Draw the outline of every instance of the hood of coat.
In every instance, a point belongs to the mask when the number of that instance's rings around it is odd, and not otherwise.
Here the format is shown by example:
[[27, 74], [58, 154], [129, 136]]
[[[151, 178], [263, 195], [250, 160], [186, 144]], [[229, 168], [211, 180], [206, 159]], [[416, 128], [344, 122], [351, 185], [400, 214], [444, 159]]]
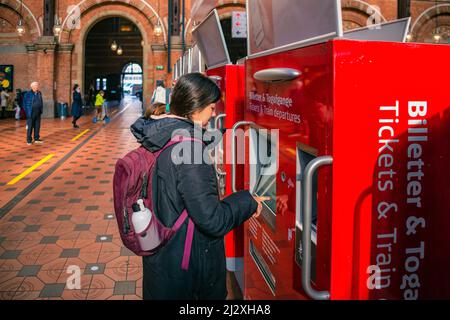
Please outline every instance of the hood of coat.
[[152, 152], [156, 152], [165, 146], [170, 141], [173, 136], [183, 134], [193, 138], [202, 139], [206, 146], [214, 141], [206, 132], [206, 130], [196, 125], [188, 119], [163, 117], [159, 119], [146, 119], [141, 117], [130, 127], [131, 131], [136, 138], [138, 142], [148, 150]]

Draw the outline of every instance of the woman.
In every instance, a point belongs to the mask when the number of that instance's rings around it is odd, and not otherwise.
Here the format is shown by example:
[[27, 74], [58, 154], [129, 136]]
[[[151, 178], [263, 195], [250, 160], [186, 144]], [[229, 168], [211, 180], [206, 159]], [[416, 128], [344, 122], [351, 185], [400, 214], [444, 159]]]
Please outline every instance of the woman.
[[2, 114], [1, 118], [5, 118], [6, 116], [6, 109], [8, 105], [8, 100], [10, 96], [7, 92], [7, 90], [2, 87], [0, 87], [0, 93], [1, 107], [2, 109], [1, 114]]
[[145, 119], [150, 119], [152, 115], [157, 116], [164, 115], [166, 112], [166, 104], [160, 103], [155, 103], [149, 108], [147, 108], [147, 109], [144, 116]]
[[105, 101], [104, 98], [104, 91], [102, 90], [100, 90], [97, 95], [95, 101], [96, 116], [98, 121], [102, 120], [102, 108]]
[[75, 84], [73, 88], [72, 109], [72, 113], [73, 119], [72, 123], [74, 128], [79, 128], [79, 127], [76, 122], [81, 117], [82, 113], [82, 103], [81, 90], [78, 84]]
[[[152, 256], [143, 257], [143, 298], [160, 300], [173, 299], [225, 299], [227, 295], [226, 282], [226, 266], [224, 244], [224, 236], [231, 230], [239, 226], [254, 214], [259, 215], [261, 211], [261, 202], [269, 199], [264, 197], [255, 198], [247, 191], [240, 191], [220, 201], [214, 166], [203, 161], [183, 163], [173, 161], [172, 154], [173, 147], [189, 147], [195, 152], [194, 142], [182, 142], [164, 150], [158, 158], [153, 183], [154, 212], [163, 224], [170, 228], [185, 208], [195, 225], [194, 234], [188, 270], [182, 270], [181, 266], [187, 229], [187, 221], [168, 243]], [[202, 133], [215, 113], [215, 104], [220, 98], [220, 90], [213, 81], [199, 73], [192, 73], [183, 76], [179, 79], [174, 89], [171, 102], [171, 115], [153, 116], [149, 119], [141, 118], [132, 125], [131, 130], [140, 143], [151, 152], [159, 151], [170, 140], [175, 130], [179, 133], [183, 131], [194, 137]], [[209, 142], [204, 141], [203, 150]]]

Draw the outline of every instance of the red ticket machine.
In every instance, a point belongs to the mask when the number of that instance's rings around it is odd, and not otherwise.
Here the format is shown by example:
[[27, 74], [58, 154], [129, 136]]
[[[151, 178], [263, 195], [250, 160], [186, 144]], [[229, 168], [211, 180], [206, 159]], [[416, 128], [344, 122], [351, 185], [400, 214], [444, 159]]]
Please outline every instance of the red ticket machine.
[[[207, 70], [207, 75], [217, 83], [221, 90], [222, 94], [222, 98], [220, 102], [216, 104], [216, 116], [214, 120], [214, 128], [223, 132], [224, 134], [222, 141], [217, 147], [215, 151], [215, 161], [216, 171], [218, 175], [220, 192], [222, 197], [227, 196], [234, 192], [231, 182], [231, 163], [225, 160], [230, 157], [231, 150], [230, 135], [230, 130], [235, 123], [243, 119], [243, 114], [245, 98], [245, 72], [244, 63], [235, 65], [230, 64], [217, 68]], [[228, 270], [235, 273], [236, 278], [242, 289], [243, 281], [243, 225], [228, 234], [225, 238], [226, 257]], [[240, 191], [243, 187], [243, 168], [240, 168], [240, 173], [237, 174], [235, 188]]]
[[450, 94], [446, 77], [450, 72], [450, 47], [445, 45], [336, 40], [247, 59], [246, 65], [246, 102], [243, 121], [234, 126], [233, 139], [239, 126], [246, 129], [246, 158], [244, 187], [249, 189], [256, 195], [268, 195], [272, 200], [265, 202], [262, 216], [246, 221], [244, 235], [244, 298], [253, 299], [450, 299], [450, 293], [450, 199]]

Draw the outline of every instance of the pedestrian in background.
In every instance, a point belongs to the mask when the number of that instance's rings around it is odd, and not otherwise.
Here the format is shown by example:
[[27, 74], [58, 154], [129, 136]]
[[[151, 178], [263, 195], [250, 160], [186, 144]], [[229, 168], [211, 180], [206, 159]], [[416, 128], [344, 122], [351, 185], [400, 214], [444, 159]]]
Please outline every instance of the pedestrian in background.
[[166, 114], [166, 104], [164, 103], [154, 103], [153, 105], [148, 108], [147, 109], [144, 116], [145, 119], [150, 119], [151, 115], [158, 116]]
[[20, 89], [16, 89], [16, 96], [14, 102], [15, 118], [17, 121], [20, 120], [21, 115], [22, 103], [22, 93]]
[[93, 84], [91, 82], [88, 92], [88, 99], [89, 107], [94, 107], [95, 105], [95, 89]]
[[1, 93], [0, 92], [1, 98], [1, 107], [2, 111], [1, 116], [2, 119], [6, 117], [6, 109], [8, 105], [8, 99], [10, 96], [7, 92], [3, 87], [0, 87]]
[[82, 113], [82, 103], [81, 90], [78, 84], [75, 84], [73, 88], [72, 107], [71, 111], [72, 113], [73, 119], [72, 123], [74, 128], [79, 128], [79, 127], [76, 122], [81, 117]]
[[41, 92], [39, 90], [39, 82], [33, 82], [30, 86], [32, 90], [27, 92], [24, 98], [24, 107], [26, 112], [27, 122], [27, 144], [31, 146], [32, 140], [32, 134], [34, 130], [34, 143], [43, 143], [43, 140], [40, 139], [41, 116], [43, 112], [43, 101]]
[[98, 121], [100, 121], [102, 116], [102, 109], [103, 105], [105, 102], [104, 95], [104, 91], [102, 90], [100, 90], [97, 95], [95, 100], [96, 116]]

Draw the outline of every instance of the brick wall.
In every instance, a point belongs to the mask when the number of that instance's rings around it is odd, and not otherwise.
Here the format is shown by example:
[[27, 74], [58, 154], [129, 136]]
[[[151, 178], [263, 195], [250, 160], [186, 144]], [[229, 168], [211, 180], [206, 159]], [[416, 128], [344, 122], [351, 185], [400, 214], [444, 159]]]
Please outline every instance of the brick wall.
[[[14, 33], [19, 19], [20, 0], [0, 0], [0, 21], [5, 21], [0, 27], [0, 64], [11, 64], [15, 65], [15, 88], [29, 87], [29, 82], [39, 77], [43, 83], [49, 100], [70, 102], [72, 85], [76, 83], [83, 84], [83, 41], [91, 27], [102, 17], [121, 15], [133, 21], [145, 34], [144, 64], [144, 97], [148, 100], [153, 90], [155, 79], [165, 79], [167, 85], [171, 85], [172, 75], [167, 72], [167, 52], [164, 46], [167, 44], [167, 28], [168, 2], [159, 0], [123, 0], [109, 1], [87, 0], [59, 0], [57, 11], [63, 22], [66, 21], [66, 27], [59, 40], [54, 53], [44, 55], [43, 48], [32, 47], [38, 42], [42, 34], [43, 8], [43, 1], [31, 0], [23, 0], [22, 16], [27, 32], [21, 39]], [[342, 0], [344, 24], [348, 28], [354, 28], [365, 24], [369, 15], [365, 3], [377, 5], [386, 21], [395, 19], [397, 14], [397, 0]], [[420, 15], [421, 19], [415, 24], [414, 41], [428, 41], [434, 28], [435, 11], [429, 11], [427, 15], [421, 16], [423, 12], [435, 5], [435, 1], [411, 0], [411, 14], [413, 24]], [[228, 17], [233, 10], [242, 10], [246, 0], [218, 0], [214, 3], [221, 17]], [[68, 27], [68, 14], [73, 6], [79, 4], [81, 30]], [[186, 0], [186, 24], [190, 24], [187, 29], [186, 46], [190, 47], [192, 24], [190, 17], [191, 8], [198, 0]], [[166, 36], [155, 37], [153, 33], [153, 27], [157, 21], [155, 13], [159, 13], [166, 30]], [[439, 0], [438, 4], [449, 4], [448, 9], [440, 9], [442, 25], [450, 26], [450, 1]], [[182, 54], [178, 46], [174, 46], [171, 56], [172, 66]], [[155, 70], [157, 65], [162, 65], [165, 69], [161, 71]], [[56, 80], [56, 89], [54, 92], [51, 83]], [[67, 46], [74, 45], [73, 50]], [[24, 46], [28, 45], [28, 53]], [[160, 6], [158, 11], [158, 1]]]

